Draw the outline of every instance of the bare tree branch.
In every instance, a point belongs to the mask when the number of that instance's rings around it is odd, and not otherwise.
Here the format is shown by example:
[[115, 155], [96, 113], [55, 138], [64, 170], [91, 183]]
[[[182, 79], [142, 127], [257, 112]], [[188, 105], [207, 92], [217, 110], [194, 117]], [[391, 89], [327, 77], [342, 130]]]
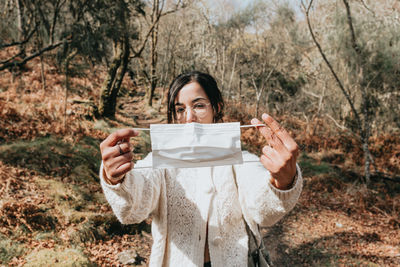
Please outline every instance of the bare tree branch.
[[1, 66], [2, 64], [6, 64], [6, 63], [11, 61], [20, 56], [24, 53], [20, 52], [19, 53], [6, 60], [0, 62]]
[[374, 17], [376, 16], [375, 12], [367, 6], [364, 0], [360, 0], [360, 1], [365, 8], [370, 12], [372, 13]]
[[313, 2], [313, 0], [311, 0], [306, 8], [302, 0], [302, 6], [305, 12], [307, 23], [311, 36], [321, 55], [324, 61], [328, 67], [342, 92], [344, 95], [346, 99], [349, 104], [352, 111], [353, 112], [360, 129], [361, 129], [362, 125], [360, 117], [351, 99], [349, 94], [343, 85], [341, 81], [337, 75], [331, 64], [327, 58], [321, 46], [317, 40], [313, 30], [311, 24], [309, 16], [309, 12], [312, 6]]
[[179, 0], [174, 9], [169, 10], [163, 13], [159, 13], [156, 17], [156, 18], [152, 24], [145, 37], [143, 42], [136, 52], [132, 47], [133, 55], [129, 59], [137, 58], [140, 57], [145, 47], [150, 36], [156, 27], [162, 17], [175, 12], [177, 11], [181, 8], [185, 8], [187, 6], [183, 4], [179, 4], [181, 3], [181, 0]]
[[133, 56], [130, 57], [130, 59], [136, 58], [141, 56], [141, 52], [142, 53], [149, 38], [157, 24], [159, 21], [160, 17], [159, 15], [153, 23], [146, 35], [143, 42], [138, 50], [136, 51], [132, 47], [133, 52]]
[[0, 49], [2, 49], [8, 47], [20, 45], [22, 45], [28, 42], [33, 35], [37, 30], [37, 27], [35, 27], [28, 35], [25, 40], [16, 42], [14, 42], [7, 44], [0, 44]]
[[65, 43], [66, 42], [68, 43], [70, 41], [67, 41], [63, 40], [55, 44], [47, 46], [48, 47], [43, 48], [35, 53], [19, 61], [17, 60], [5, 63], [6, 64], [0, 65], [0, 71], [4, 70], [5, 69], [16, 67], [20, 67], [24, 65], [30, 60], [41, 55], [46, 52], [52, 50]]
[[[360, 123], [360, 135], [362, 143], [362, 147], [364, 152], [365, 166], [365, 175], [366, 183], [369, 184], [370, 180], [370, 165], [371, 161], [374, 162], [372, 155], [369, 149], [369, 145], [370, 129], [371, 124], [369, 111], [369, 96], [367, 90], [372, 80], [369, 83], [365, 88], [363, 82], [364, 78], [363, 77], [360, 86], [362, 98], [362, 111], [363, 117], [362, 126]], [[362, 56], [361, 50], [357, 43], [356, 37], [353, 25], [352, 17], [350, 7], [348, 0], [343, 0], [346, 10], [347, 18], [347, 22], [349, 26], [351, 38], [352, 46], [355, 52], [359, 67], [362, 73], [363, 68], [363, 64], [365, 60]]]
[[339, 124], [331, 115], [327, 114], [324, 115], [326, 116], [333, 121], [336, 126], [342, 130], [349, 130], [344, 126]]
[[357, 43], [354, 29], [352, 19], [351, 12], [349, 4], [347, 0], [343, 0], [343, 2], [346, 8], [347, 17], [348, 25], [349, 25], [352, 42], [352, 46], [356, 53], [359, 55], [361, 54], [361, 51]]
[[321, 98], [321, 96], [316, 94], [312, 92], [310, 92], [304, 89], [304, 88], [300, 89], [305, 93], [319, 99]]

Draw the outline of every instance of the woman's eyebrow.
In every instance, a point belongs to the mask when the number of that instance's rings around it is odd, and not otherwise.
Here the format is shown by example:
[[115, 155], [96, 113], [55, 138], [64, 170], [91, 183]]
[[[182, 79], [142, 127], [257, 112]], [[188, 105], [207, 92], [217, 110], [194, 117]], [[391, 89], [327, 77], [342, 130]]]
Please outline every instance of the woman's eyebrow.
[[199, 102], [197, 101], [204, 100], [208, 100], [206, 98], [202, 97], [199, 97], [195, 98], [193, 101], [192, 99], [192, 103]]
[[[202, 97], [199, 97], [195, 98], [193, 101], [192, 99], [192, 103], [195, 103], [201, 100], [208, 100], [206, 98]], [[175, 106], [182, 106], [185, 104], [178, 102], [177, 103], [176, 101]]]

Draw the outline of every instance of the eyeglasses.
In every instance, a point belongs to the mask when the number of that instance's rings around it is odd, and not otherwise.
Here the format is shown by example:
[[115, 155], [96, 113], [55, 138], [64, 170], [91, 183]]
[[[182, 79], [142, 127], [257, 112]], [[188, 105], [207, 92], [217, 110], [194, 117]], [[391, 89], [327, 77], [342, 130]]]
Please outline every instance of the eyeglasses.
[[188, 110], [189, 109], [194, 113], [196, 117], [200, 119], [204, 118], [207, 114], [208, 106], [212, 104], [211, 103], [203, 102], [196, 102], [193, 107], [187, 106], [186, 108], [179, 106], [178, 106], [175, 108], [176, 118], [179, 120], [186, 118]]

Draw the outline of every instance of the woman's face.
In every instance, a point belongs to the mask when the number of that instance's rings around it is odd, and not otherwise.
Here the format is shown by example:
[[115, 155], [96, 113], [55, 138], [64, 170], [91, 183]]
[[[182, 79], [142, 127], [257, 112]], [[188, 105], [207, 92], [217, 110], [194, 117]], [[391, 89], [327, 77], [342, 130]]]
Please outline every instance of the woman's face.
[[175, 110], [176, 118], [178, 123], [188, 123], [192, 122], [203, 123], [213, 123], [214, 119], [214, 112], [210, 101], [205, 92], [198, 82], [191, 82], [182, 87], [175, 99]]

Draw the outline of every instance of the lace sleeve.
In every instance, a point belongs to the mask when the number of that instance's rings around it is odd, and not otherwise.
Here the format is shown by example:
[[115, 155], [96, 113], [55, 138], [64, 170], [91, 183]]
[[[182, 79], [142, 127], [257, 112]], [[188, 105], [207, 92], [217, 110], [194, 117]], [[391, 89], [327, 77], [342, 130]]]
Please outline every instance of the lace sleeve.
[[298, 174], [293, 186], [290, 190], [281, 190], [277, 189], [269, 183], [270, 177], [270, 173], [258, 160], [257, 156], [244, 151], [244, 164], [240, 165], [235, 165], [234, 168], [238, 186], [239, 194], [239, 200], [242, 207], [243, 213], [248, 219], [253, 221], [261, 226], [268, 226], [272, 225], [278, 221], [294, 207], [297, 202], [302, 189], [302, 178], [300, 169], [297, 165]]
[[156, 213], [158, 209], [161, 188], [165, 183], [163, 182], [165, 174], [165, 170], [161, 169], [151, 169], [151, 155], [146, 157], [143, 161], [139, 161], [136, 165], [140, 168], [135, 168], [126, 174], [126, 176], [122, 183], [115, 185], [107, 184], [102, 176], [102, 166], [100, 172], [101, 180], [101, 184], [106, 198], [120, 222], [124, 224], [128, 224], [139, 223], [149, 217], [152, 213]]

